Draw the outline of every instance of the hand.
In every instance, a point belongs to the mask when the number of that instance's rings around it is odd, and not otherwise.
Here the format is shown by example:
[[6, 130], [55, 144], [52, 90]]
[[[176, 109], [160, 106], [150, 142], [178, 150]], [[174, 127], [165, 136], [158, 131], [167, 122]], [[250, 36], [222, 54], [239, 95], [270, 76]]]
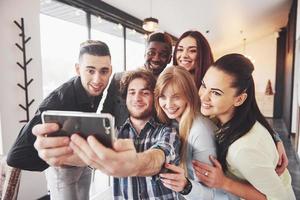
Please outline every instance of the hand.
[[113, 145], [113, 149], [108, 148], [103, 145], [93, 136], [89, 136], [86, 140], [76, 134], [71, 136], [71, 141], [70, 146], [77, 155], [88, 165], [99, 170], [108, 175], [118, 177], [123, 177], [134, 176], [138, 173], [137, 162], [138, 158], [137, 153], [132, 140], [128, 139], [119, 139], [115, 141]]
[[224, 185], [227, 178], [224, 174], [222, 168], [221, 164], [213, 156], [209, 156], [209, 158], [213, 164], [213, 166], [206, 164], [196, 160], [193, 160], [193, 166], [197, 177], [199, 181], [203, 183], [207, 186], [213, 188], [222, 188]]
[[165, 163], [165, 168], [169, 169], [175, 173], [162, 173], [160, 174], [161, 180], [164, 186], [172, 190], [177, 192], [181, 192], [185, 187], [187, 183], [187, 180], [184, 173], [184, 169], [174, 165]]
[[67, 137], [46, 137], [44, 136], [49, 135], [54, 132], [58, 130], [59, 130], [59, 126], [55, 123], [46, 123], [44, 124], [39, 124], [33, 127], [32, 132], [37, 138], [34, 144], [35, 149], [38, 151], [39, 157], [46, 161], [49, 165], [54, 166], [59, 166], [63, 165], [65, 160], [71, 155], [72, 155], [72, 150], [69, 146], [70, 139]]
[[285, 150], [284, 146], [282, 141], [278, 142], [277, 141], [276, 147], [277, 145], [277, 149], [279, 156], [279, 160], [277, 164], [277, 166], [275, 170], [279, 177], [282, 174], [288, 165], [288, 160]]

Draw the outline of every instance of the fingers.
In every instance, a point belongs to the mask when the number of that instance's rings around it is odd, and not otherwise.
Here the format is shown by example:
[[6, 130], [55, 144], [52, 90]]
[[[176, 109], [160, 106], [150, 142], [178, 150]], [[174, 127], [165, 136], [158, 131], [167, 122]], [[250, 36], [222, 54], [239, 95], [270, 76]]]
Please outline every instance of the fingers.
[[183, 187], [179, 185], [178, 186], [178, 182], [175, 182], [171, 180], [165, 179], [161, 179], [162, 182], [164, 186], [174, 191], [178, 192], [182, 191], [184, 187]]
[[88, 140], [89, 140], [90, 144], [78, 135], [75, 134], [71, 136], [71, 139], [70, 146], [73, 150], [86, 165], [90, 166], [99, 170], [108, 175], [110, 175], [110, 173], [103, 165], [101, 160], [91, 147], [90, 145], [99, 145], [105, 148], [102, 144], [97, 141], [92, 135]]
[[187, 181], [184, 175], [185, 174], [176, 174], [170, 173], [166, 173], [164, 174], [160, 174], [161, 180], [165, 187], [169, 188], [177, 192], [178, 192], [182, 191], [187, 183]]
[[117, 152], [122, 151], [130, 150], [134, 148], [135, 148], [132, 140], [130, 139], [118, 139], [114, 142], [113, 147]]
[[176, 173], [184, 174], [184, 170], [182, 168], [171, 164], [165, 163], [164, 167], [171, 170], [172, 171]]
[[37, 150], [42, 149], [51, 148], [55, 148], [59, 147], [68, 146], [70, 141], [69, 137], [49, 137], [37, 136], [37, 138], [34, 144], [34, 146]]
[[113, 160], [117, 155], [116, 154], [112, 149], [106, 147], [102, 144], [93, 136], [89, 136], [87, 139], [88, 144], [91, 148], [96, 154], [99, 158], [100, 160], [105, 161]]
[[88, 165], [92, 165], [94, 161], [98, 159], [96, 155], [87, 142], [87, 141], [78, 135], [77, 134], [73, 134], [71, 137], [71, 139], [70, 146], [77, 155]]
[[210, 155], [209, 158], [213, 165], [220, 169], [222, 169], [222, 166], [217, 159]]
[[33, 127], [32, 132], [33, 134], [37, 136], [40, 135], [50, 134], [59, 130], [59, 125], [55, 123], [45, 123], [43, 124], [38, 124]]
[[51, 166], [60, 166], [65, 164], [65, 160], [70, 156], [72, 155], [73, 150], [69, 147], [60, 147], [62, 148], [50, 149], [45, 149], [38, 151], [39, 156]]
[[213, 166], [211, 166], [205, 163], [195, 160], [192, 161], [192, 162], [195, 169], [199, 170], [202, 171], [200, 170], [211, 171], [213, 168]]

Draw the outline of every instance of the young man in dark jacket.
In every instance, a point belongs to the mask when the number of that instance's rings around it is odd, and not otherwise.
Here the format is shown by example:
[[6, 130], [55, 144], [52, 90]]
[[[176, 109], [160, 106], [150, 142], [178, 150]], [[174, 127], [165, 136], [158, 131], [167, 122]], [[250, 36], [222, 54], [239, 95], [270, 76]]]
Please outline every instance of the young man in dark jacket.
[[[97, 108], [102, 97], [103, 91], [108, 84], [112, 71], [110, 51], [107, 45], [100, 41], [96, 41], [88, 40], [80, 45], [79, 61], [75, 66], [78, 75], [62, 85], [51, 93], [40, 105], [34, 117], [21, 130], [15, 143], [8, 153], [7, 162], [10, 166], [26, 170], [35, 171], [42, 171], [48, 168], [46, 172], [48, 184], [50, 188], [50, 194], [52, 199], [80, 199], [88, 197], [90, 184], [91, 170], [83, 165], [83, 167], [74, 167], [81, 164], [72, 162], [73, 156], [71, 150], [68, 159], [61, 159], [63, 163], [54, 163], [50, 161], [46, 162], [40, 158], [33, 145], [36, 139], [32, 132], [32, 128], [36, 125], [42, 123], [41, 118], [41, 113], [46, 110], [82, 111], [83, 112], [96, 112]], [[69, 137], [56, 137], [52, 138], [54, 142], [65, 141], [68, 143]], [[69, 165], [64, 167], [49, 167], [49, 165]], [[81, 186], [76, 189], [79, 184]]]

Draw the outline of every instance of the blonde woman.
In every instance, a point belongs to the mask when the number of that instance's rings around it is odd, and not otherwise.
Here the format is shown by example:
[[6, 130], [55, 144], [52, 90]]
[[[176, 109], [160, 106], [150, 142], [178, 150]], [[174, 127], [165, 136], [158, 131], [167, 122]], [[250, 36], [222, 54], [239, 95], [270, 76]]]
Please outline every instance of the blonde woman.
[[197, 89], [190, 73], [182, 67], [173, 66], [165, 69], [158, 78], [155, 89], [155, 106], [159, 120], [164, 123], [170, 123], [178, 128], [182, 145], [180, 155], [181, 161], [181, 165], [177, 166], [169, 164], [165, 164], [165, 166], [170, 172], [160, 174], [161, 180], [166, 187], [182, 194], [185, 199], [203, 199], [208, 200], [217, 198], [218, 199], [227, 199], [222, 197], [227, 195], [219, 190], [215, 190], [207, 187], [198, 182], [192, 164], [192, 160], [198, 160], [205, 163], [210, 164], [209, 155], [216, 155], [216, 151], [213, 131], [215, 128], [213, 124], [207, 119], [200, 115], [199, 98], [197, 94]]

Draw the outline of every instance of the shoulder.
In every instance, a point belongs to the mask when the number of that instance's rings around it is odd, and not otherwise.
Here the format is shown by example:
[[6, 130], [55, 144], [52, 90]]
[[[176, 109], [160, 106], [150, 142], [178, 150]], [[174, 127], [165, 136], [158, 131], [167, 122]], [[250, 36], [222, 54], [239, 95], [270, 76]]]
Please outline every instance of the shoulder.
[[81, 81], [80, 80], [78, 77], [74, 77], [68, 81], [64, 83], [60, 86], [54, 90], [44, 99], [40, 105], [40, 108], [55, 109], [59, 109], [60, 106], [64, 104], [66, 98], [71, 99], [74, 97], [75, 93], [75, 85], [77, 81]]
[[277, 156], [274, 154], [277, 152], [275, 144], [272, 138], [267, 129], [258, 122], [256, 122], [247, 134], [243, 136], [231, 144], [228, 150], [228, 155], [227, 155], [229, 160], [236, 160], [239, 156], [239, 158], [248, 157], [248, 158], [252, 157], [258, 159], [258, 157], [263, 157], [261, 158], [267, 159], [273, 156]]
[[201, 115], [198, 115], [193, 122], [189, 135], [188, 139], [189, 141], [189, 143], [204, 147], [211, 146], [215, 146], [215, 141], [214, 132], [216, 129], [215, 125], [207, 118]]
[[216, 129], [216, 127], [211, 120], [207, 118], [202, 115], [199, 114], [194, 120], [191, 129], [190, 134], [197, 134], [214, 136], [214, 132]]
[[232, 144], [230, 147], [231, 149], [238, 150], [242, 148], [252, 148], [256, 149], [258, 145], [260, 145], [262, 140], [265, 143], [273, 142], [273, 140], [269, 133], [267, 129], [258, 122], [256, 122], [249, 131], [249, 132], [234, 142]]

